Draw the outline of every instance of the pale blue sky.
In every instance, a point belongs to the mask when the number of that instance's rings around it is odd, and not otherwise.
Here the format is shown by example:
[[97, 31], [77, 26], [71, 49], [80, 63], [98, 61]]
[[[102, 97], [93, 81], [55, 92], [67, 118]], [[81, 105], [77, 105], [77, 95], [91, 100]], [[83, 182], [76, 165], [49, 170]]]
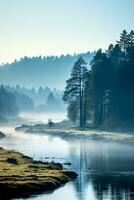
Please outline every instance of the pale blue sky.
[[127, 29], [129, 31], [134, 28], [134, 0], [0, 0], [0, 62], [10, 62], [16, 58], [18, 59], [26, 55], [28, 56], [43, 55], [57, 55], [70, 53], [92, 51], [101, 48], [106, 49], [109, 43], [114, 43], [118, 38], [120, 33], [123, 29]]

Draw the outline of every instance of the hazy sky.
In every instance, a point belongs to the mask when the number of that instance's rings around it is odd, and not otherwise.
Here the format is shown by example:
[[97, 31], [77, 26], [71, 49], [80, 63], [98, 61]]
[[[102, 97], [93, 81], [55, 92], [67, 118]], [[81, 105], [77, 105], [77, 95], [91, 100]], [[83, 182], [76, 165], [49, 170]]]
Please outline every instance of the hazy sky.
[[130, 30], [134, 28], [134, 0], [0, 0], [0, 62], [10, 62], [16, 58], [18, 59], [26, 55], [28, 56], [43, 55], [57, 55], [78, 52], [83, 52], [96, 50], [98, 48], [107, 48], [108, 44], [113, 42], [118, 39], [120, 32], [124, 29]]

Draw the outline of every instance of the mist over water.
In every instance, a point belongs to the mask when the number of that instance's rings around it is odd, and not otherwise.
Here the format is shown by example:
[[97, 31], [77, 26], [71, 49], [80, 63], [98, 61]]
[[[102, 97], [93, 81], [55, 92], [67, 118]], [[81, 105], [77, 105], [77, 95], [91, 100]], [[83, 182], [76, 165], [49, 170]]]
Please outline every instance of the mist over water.
[[35, 112], [37, 113], [29, 112], [21, 112], [19, 116], [24, 119], [28, 119], [29, 121], [37, 123], [37, 122], [46, 123], [47, 123], [50, 118], [53, 122], [59, 122], [66, 119], [67, 117], [67, 113], [65, 112], [56, 112], [58, 113], [54, 112], [40, 113]]
[[[133, 165], [134, 167], [134, 149], [133, 145], [125, 144], [114, 143], [89, 140], [83, 138], [79, 139], [64, 140], [58, 137], [52, 137], [48, 135], [30, 134], [22, 132], [15, 132], [13, 125], [8, 127], [2, 127], [2, 129], [8, 136], [0, 141], [0, 146], [6, 149], [10, 149], [18, 151], [32, 157], [36, 160], [49, 161], [49, 162], [53, 161], [62, 163], [65, 167], [76, 171], [79, 175], [77, 179], [73, 182], [71, 182], [49, 194], [43, 194], [31, 197], [26, 199], [32, 200], [36, 199], [39, 200], [43, 199], [48, 200], [57, 200], [62, 199], [69, 200], [90, 200], [88, 199], [97, 200], [104, 199], [108, 200], [115, 199], [133, 199], [133, 194], [134, 190], [132, 176], [134, 173]], [[55, 114], [51, 115], [35, 115], [23, 113], [21, 114], [29, 119], [27, 120], [34, 123], [37, 120], [44, 122], [51, 118], [56, 121], [59, 121], [60, 118], [64, 119], [64, 114], [59, 116]], [[71, 163], [71, 166], [66, 165], [66, 163]]]

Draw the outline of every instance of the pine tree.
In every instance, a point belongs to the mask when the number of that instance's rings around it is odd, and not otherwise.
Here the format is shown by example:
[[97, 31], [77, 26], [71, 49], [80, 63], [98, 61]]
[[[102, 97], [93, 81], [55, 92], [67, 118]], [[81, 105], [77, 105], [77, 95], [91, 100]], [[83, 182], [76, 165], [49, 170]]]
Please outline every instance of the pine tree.
[[129, 35], [126, 30], [122, 30], [124, 31], [120, 34], [120, 39], [121, 40], [117, 41], [117, 43], [121, 49], [124, 54], [124, 58], [123, 56], [125, 62], [127, 54], [127, 49], [129, 45]]
[[95, 111], [94, 122], [95, 126], [100, 126], [105, 120], [107, 112], [107, 102], [108, 102], [107, 98], [109, 91], [110, 90], [111, 90], [113, 78], [113, 66], [110, 60], [105, 53], [102, 52], [102, 50], [98, 50], [91, 63], [92, 74], [93, 84], [93, 93], [95, 105]]
[[133, 65], [134, 63], [134, 32], [132, 29], [129, 35], [129, 45], [127, 49], [128, 61], [132, 63]]
[[92, 76], [91, 71], [88, 71], [85, 75], [85, 80], [83, 92], [83, 125], [86, 126], [87, 120], [91, 119], [93, 108], [94, 103], [93, 100], [93, 95], [92, 80]]
[[75, 62], [75, 63], [72, 70], [71, 74], [71, 78], [70, 78], [66, 81], [67, 83], [64, 93], [63, 98], [64, 101], [69, 104], [72, 104], [72, 102], [78, 102], [79, 106], [79, 116], [80, 128], [83, 128], [83, 92], [85, 80], [85, 73], [87, 73], [87, 70], [85, 66], [86, 64], [85, 60], [81, 57]]
[[76, 125], [78, 118], [78, 110], [79, 112], [78, 106], [78, 102], [74, 101], [72, 103], [71, 101], [67, 108], [68, 115], [67, 116], [71, 122], [74, 122], [72, 123]]
[[128, 36], [128, 41], [129, 47], [134, 47], [134, 31], [132, 29], [130, 33]]

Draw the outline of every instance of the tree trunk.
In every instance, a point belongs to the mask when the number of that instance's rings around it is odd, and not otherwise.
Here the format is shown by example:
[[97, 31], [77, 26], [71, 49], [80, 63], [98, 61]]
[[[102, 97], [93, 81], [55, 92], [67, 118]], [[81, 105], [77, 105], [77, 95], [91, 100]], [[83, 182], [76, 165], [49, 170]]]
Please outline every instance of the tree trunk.
[[99, 126], [102, 125], [103, 119], [103, 96], [101, 96], [100, 99], [100, 107], [99, 120]]
[[82, 92], [80, 90], [80, 128], [83, 128], [83, 119], [82, 115], [83, 111], [82, 98], [82, 93], [81, 95]]
[[97, 97], [95, 100], [95, 108], [94, 121], [94, 126], [97, 127], [99, 126], [99, 102]]
[[81, 68], [80, 71], [80, 128], [83, 128], [83, 115], [82, 117], [83, 113], [83, 106], [82, 103], [83, 105], [82, 92], [82, 81], [81, 72]]
[[87, 106], [86, 98], [84, 95], [83, 106], [83, 127], [85, 127], [87, 119], [87, 107], [86, 104]]

